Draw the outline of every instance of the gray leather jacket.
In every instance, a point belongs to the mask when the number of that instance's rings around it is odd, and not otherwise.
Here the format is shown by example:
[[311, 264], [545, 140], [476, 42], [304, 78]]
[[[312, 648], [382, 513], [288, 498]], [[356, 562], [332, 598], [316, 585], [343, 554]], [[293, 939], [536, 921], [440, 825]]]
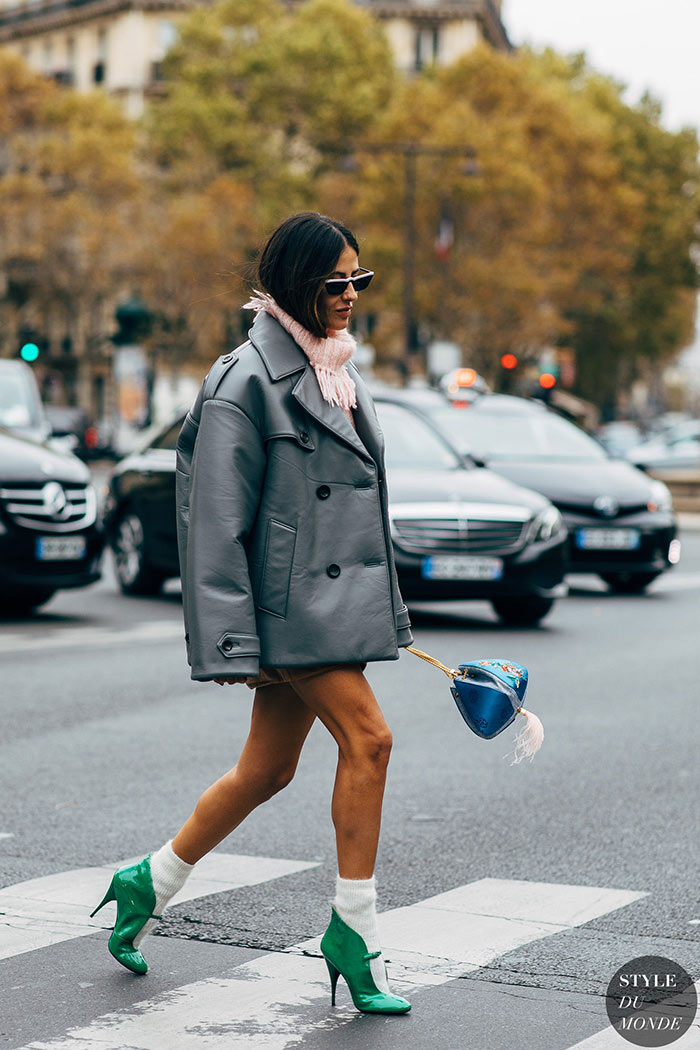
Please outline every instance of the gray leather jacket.
[[261, 667], [290, 667], [399, 659], [399, 648], [413, 643], [408, 612], [399, 590], [389, 526], [383, 437], [370, 393], [351, 360], [347, 366], [356, 386], [355, 431], [341, 409], [324, 401], [315, 372], [304, 352], [274, 317], [259, 313], [244, 345], [216, 360], [182, 426], [177, 446], [177, 522], [187, 648], [192, 680], [205, 681], [224, 675], [257, 675]]

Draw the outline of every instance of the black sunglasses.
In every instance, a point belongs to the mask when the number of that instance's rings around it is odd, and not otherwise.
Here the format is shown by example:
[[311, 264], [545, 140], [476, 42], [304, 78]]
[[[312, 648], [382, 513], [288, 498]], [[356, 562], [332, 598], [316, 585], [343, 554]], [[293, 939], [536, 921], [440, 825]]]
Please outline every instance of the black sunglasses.
[[326, 293], [332, 296], [337, 296], [343, 294], [346, 290], [349, 284], [352, 284], [355, 290], [359, 292], [368, 287], [375, 273], [370, 270], [364, 270], [361, 274], [348, 278], [332, 278], [325, 281], [324, 285]]

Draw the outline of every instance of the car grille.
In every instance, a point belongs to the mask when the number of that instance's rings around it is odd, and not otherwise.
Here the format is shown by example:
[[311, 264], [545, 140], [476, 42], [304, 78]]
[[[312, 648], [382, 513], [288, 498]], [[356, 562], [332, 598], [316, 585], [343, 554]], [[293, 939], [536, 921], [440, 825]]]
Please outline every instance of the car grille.
[[19, 526], [44, 532], [66, 533], [80, 530], [93, 524], [96, 518], [96, 495], [92, 485], [72, 482], [64, 485], [56, 482], [22, 482], [18, 483], [6, 483], [0, 490], [0, 500], [7, 518]]
[[499, 554], [512, 552], [525, 544], [527, 537], [527, 523], [530, 519], [529, 513], [522, 508], [501, 508], [495, 506], [487, 510], [468, 508], [461, 514], [456, 511], [454, 505], [448, 506], [445, 510], [437, 513], [426, 510], [425, 515], [409, 515], [397, 508], [391, 515], [394, 542], [406, 552], [426, 554], [435, 553], [461, 553], [466, 554], [489, 553]]
[[583, 517], [590, 517], [597, 522], [613, 521], [626, 516], [645, 512], [648, 508], [647, 503], [638, 503], [620, 506], [611, 515], [595, 510], [590, 501], [584, 504], [580, 503], [568, 503], [557, 500], [556, 505], [562, 514], [570, 513], [579, 515]]

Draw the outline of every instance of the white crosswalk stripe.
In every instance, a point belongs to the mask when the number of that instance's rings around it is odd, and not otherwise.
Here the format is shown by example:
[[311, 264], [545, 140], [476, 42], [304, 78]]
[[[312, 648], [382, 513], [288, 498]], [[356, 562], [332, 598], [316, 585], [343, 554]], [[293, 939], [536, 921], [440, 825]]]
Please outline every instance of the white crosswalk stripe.
[[[68, 871], [14, 885], [0, 890], [0, 960], [67, 940], [92, 934], [99, 929], [114, 927], [117, 906], [110, 902], [91, 920], [89, 914], [102, 898], [117, 867], [137, 861], [140, 857], [119, 862], [113, 865]], [[181, 891], [171, 900], [171, 905], [244, 886], [254, 885], [317, 866], [319, 863], [213, 852], [201, 860]]]
[[[700, 573], [672, 573], [663, 576], [653, 584], [651, 590], [658, 593], [689, 589], [694, 589], [700, 587]], [[680, 1046], [680, 1043], [674, 1045]]]
[[182, 639], [184, 646], [184, 629], [181, 622], [170, 620], [155, 620], [140, 623], [128, 628], [93, 625], [55, 628], [53, 631], [42, 628], [40, 640], [36, 631], [30, 632], [10, 633], [0, 636], [0, 654], [33, 651], [39, 653], [49, 649], [71, 648], [77, 646], [88, 649], [93, 647], [116, 646], [128, 643], [167, 641], [174, 639]]
[[[329, 1014], [330, 990], [325, 963], [319, 957], [320, 936], [295, 945], [291, 950], [266, 955], [237, 967], [229, 977], [199, 980], [121, 1011], [106, 1014], [57, 1038], [29, 1043], [21, 1050], [104, 1050], [127, 1046], [131, 1050], [221, 1050], [240, 1047], [249, 1050], [286, 1050], [300, 1045], [315, 1030], [331, 1031], [358, 1016], [343, 982], [339, 986], [337, 1008]], [[648, 895], [644, 892], [487, 878], [468, 884], [408, 906], [379, 914], [379, 928], [392, 988], [401, 995], [434, 987], [481, 967], [507, 951], [575, 927]]]
[[[631, 1048], [634, 1044], [624, 1040], [622, 1036], [610, 1025], [604, 1029], [566, 1049], [569, 1050], [620, 1050], [626, 1046]], [[673, 1050], [700, 1050], [700, 1019], [696, 1017], [695, 1021], [684, 1035], [671, 1043]], [[695, 985], [700, 1001], [700, 983]]]

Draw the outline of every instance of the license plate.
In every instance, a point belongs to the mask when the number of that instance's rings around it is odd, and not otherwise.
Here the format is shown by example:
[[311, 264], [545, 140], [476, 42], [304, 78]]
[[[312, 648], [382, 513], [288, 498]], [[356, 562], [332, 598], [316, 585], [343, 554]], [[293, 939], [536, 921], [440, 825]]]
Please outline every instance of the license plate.
[[39, 561], [52, 561], [79, 560], [85, 556], [86, 548], [86, 539], [83, 535], [76, 537], [38, 537], [36, 543], [36, 556]]
[[632, 550], [640, 547], [641, 533], [635, 529], [615, 529], [581, 528], [576, 531], [576, 545], [579, 549], [594, 550]]
[[421, 571], [423, 578], [430, 579], [491, 581], [500, 579], [503, 574], [503, 560], [498, 558], [464, 556], [458, 555], [452, 556], [431, 556], [423, 558]]

